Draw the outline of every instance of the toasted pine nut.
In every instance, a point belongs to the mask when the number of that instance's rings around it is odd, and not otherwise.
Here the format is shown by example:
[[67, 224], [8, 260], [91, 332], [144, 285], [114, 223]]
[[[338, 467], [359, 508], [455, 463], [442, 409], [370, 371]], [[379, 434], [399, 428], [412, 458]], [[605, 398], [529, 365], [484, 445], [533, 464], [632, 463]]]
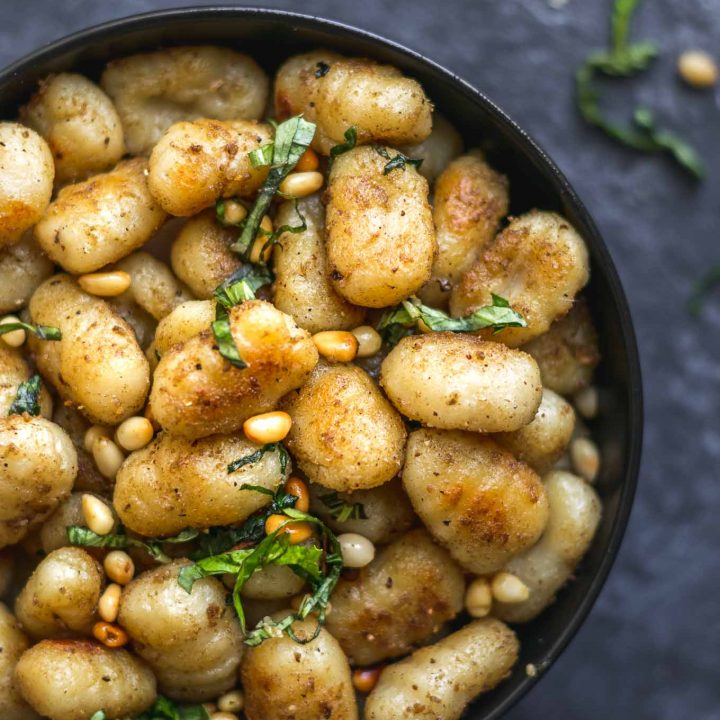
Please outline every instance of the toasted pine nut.
[[375, 546], [370, 540], [361, 535], [354, 533], [345, 533], [338, 536], [337, 539], [340, 546], [344, 566], [352, 568], [362, 568], [369, 564], [375, 558]]
[[717, 82], [718, 78], [718, 67], [713, 57], [707, 52], [700, 50], [689, 50], [682, 53], [678, 60], [678, 72], [681, 78], [690, 85], [696, 88], [706, 88], [714, 86]]
[[93, 295], [103, 297], [114, 297], [119, 295], [126, 291], [131, 285], [131, 277], [127, 272], [121, 271], [108, 271], [110, 272], [92, 273], [86, 274], [78, 277], [77, 281], [82, 290]]
[[292, 419], [288, 413], [281, 411], [274, 411], [254, 416], [246, 420], [243, 424], [243, 430], [246, 436], [250, 441], [261, 444], [265, 444], [278, 442], [284, 439], [289, 432], [292, 424]]
[[119, 605], [122, 589], [120, 585], [114, 583], [107, 586], [98, 603], [98, 613], [102, 619], [108, 622], [114, 622], [117, 618], [119, 610]]
[[319, 159], [313, 148], [307, 148], [296, 165], [295, 170], [297, 172], [309, 172], [317, 170], [319, 166]]
[[280, 183], [279, 190], [284, 196], [295, 198], [303, 198], [315, 192], [321, 188], [324, 182], [324, 177], [320, 172], [313, 171], [309, 172], [296, 172], [288, 174], [286, 178]]
[[280, 531], [283, 534], [288, 534], [290, 543], [295, 544], [303, 542], [311, 537], [313, 533], [312, 526], [306, 522], [288, 522], [288, 516], [277, 514], [272, 514], [267, 519], [265, 525], [265, 530], [267, 535], [274, 533], [282, 527]]
[[592, 482], [596, 479], [600, 465], [600, 453], [595, 443], [591, 439], [580, 437], [572, 441], [570, 448], [570, 454], [573, 467], [577, 473], [587, 481]]
[[490, 584], [486, 578], [478, 577], [473, 580], [467, 588], [465, 596], [465, 608], [470, 616], [476, 618], [481, 618], [487, 616], [490, 611], [492, 603], [492, 594]]
[[212, 720], [239, 720], [239, 716], [234, 713], [230, 712], [213, 712], [210, 716]]
[[153, 425], [146, 417], [135, 416], [127, 419], [120, 424], [117, 429], [115, 435], [115, 442], [127, 451], [132, 451], [140, 449], [146, 446], [152, 440], [154, 432]]
[[95, 441], [92, 450], [93, 458], [98, 469], [103, 476], [110, 479], [114, 479], [125, 458], [120, 448], [109, 438], [101, 436]]
[[357, 338], [351, 332], [343, 331], [321, 331], [311, 337], [319, 353], [327, 359], [333, 362], [349, 362], [356, 358], [359, 344]]
[[131, 557], [125, 552], [121, 550], [112, 550], [105, 558], [103, 564], [105, 572], [109, 579], [120, 585], [126, 585], [133, 579], [135, 572], [135, 566]]
[[85, 433], [83, 441], [84, 447], [87, 452], [92, 453], [95, 442], [101, 437], [110, 437], [110, 430], [106, 427], [99, 425], [91, 425]]
[[353, 685], [357, 691], [366, 694], [370, 693], [374, 688], [378, 681], [383, 668], [383, 666], [368, 668], [357, 668], [353, 670], [352, 679]]
[[[20, 347], [25, 343], [27, 335], [25, 329], [19, 329], [8, 332], [0, 336], [0, 339], [7, 345], [14, 348]], [[16, 323], [20, 321], [17, 316], [9, 315], [0, 320], [0, 324], [7, 324]]]
[[241, 222], [247, 217], [248, 213], [247, 209], [243, 204], [236, 200], [229, 199], [224, 201], [224, 208], [223, 219], [226, 224], [233, 225], [239, 224]]
[[309, 491], [306, 484], [300, 479], [295, 477], [291, 477], [287, 481], [284, 488], [287, 494], [292, 495], [298, 498], [294, 507], [301, 512], [308, 512], [310, 503]]
[[266, 233], [273, 233], [273, 224], [271, 218], [266, 215], [261, 219], [260, 227], [265, 233], [258, 233], [251, 248], [249, 258], [252, 263], [267, 263], [270, 259], [272, 255], [272, 244], [268, 242], [270, 239]]
[[217, 702], [218, 709], [222, 712], [234, 712], [236, 713], [243, 710], [244, 704], [244, 696], [241, 690], [235, 690], [226, 693], [219, 698]]
[[371, 326], [366, 325], [355, 328], [351, 332], [358, 342], [357, 357], [363, 358], [373, 356], [377, 354], [381, 348], [382, 344], [382, 339], [379, 333]]
[[92, 632], [95, 638], [108, 647], [113, 648], [118, 648], [128, 644], [129, 638], [125, 630], [118, 625], [102, 621], [94, 624]]
[[577, 392], [574, 397], [574, 403], [577, 410], [584, 418], [591, 419], [597, 416], [599, 405], [599, 399], [597, 390], [593, 385]]
[[504, 571], [498, 573], [492, 578], [491, 587], [492, 595], [497, 601], [505, 603], [518, 603], [526, 601], [529, 597], [530, 593], [528, 586], [516, 575]]
[[112, 513], [109, 507], [101, 499], [89, 494], [83, 494], [81, 501], [81, 505], [84, 518], [87, 526], [90, 530], [99, 535], [106, 535], [110, 533], [115, 525], [115, 521]]

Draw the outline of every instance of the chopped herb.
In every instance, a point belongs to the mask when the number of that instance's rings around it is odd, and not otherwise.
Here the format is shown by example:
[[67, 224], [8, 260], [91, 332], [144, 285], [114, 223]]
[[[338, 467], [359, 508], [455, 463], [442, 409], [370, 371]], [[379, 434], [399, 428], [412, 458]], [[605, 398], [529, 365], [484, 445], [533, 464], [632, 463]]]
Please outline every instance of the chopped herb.
[[262, 247], [260, 255], [262, 256], [269, 247], [276, 244], [280, 244], [278, 240], [281, 235], [287, 232], [295, 234], [301, 233], [307, 231], [307, 223], [305, 217], [300, 210], [297, 198], [292, 198], [295, 212], [299, 218], [301, 224], [295, 225], [285, 224], [276, 228], [271, 232], [266, 231], [262, 228], [258, 228], [258, 233], [268, 238]]
[[253, 168], [257, 168], [271, 165], [273, 160], [274, 148], [274, 143], [271, 142], [249, 153], [249, 157]]
[[691, 296], [688, 305], [689, 313], [698, 317], [709, 292], [720, 284], [720, 264], [709, 269], [700, 279], [695, 282]]
[[600, 107], [600, 94], [593, 81], [597, 73], [619, 77], [627, 77], [645, 70], [658, 55], [657, 47], [651, 42], [631, 43], [629, 37], [631, 20], [640, 0], [615, 0], [611, 25], [611, 46], [608, 50], [591, 53], [576, 72], [576, 87], [579, 110], [586, 121], [602, 130], [616, 140], [639, 151], [650, 153], [669, 152], [678, 163], [695, 177], [701, 178], [705, 172], [702, 163], [693, 147], [674, 133], [656, 128], [651, 112], [642, 108], [633, 112], [633, 124], [629, 127], [614, 124], [605, 118]]
[[[187, 592], [191, 592], [194, 582], [203, 577], [231, 573], [237, 577], [232, 594], [233, 603], [244, 633], [245, 631], [245, 616], [240, 595], [243, 586], [254, 573], [270, 565], [285, 565], [310, 585], [312, 593], [304, 598], [299, 610], [278, 622], [264, 620], [246, 636], [245, 643], [252, 646], [257, 645], [280, 632], [286, 632], [295, 642], [306, 643], [317, 637], [324, 622], [329, 598], [339, 579], [342, 568], [342, 558], [339, 543], [327, 526], [315, 517], [291, 508], [286, 508], [281, 512], [289, 519], [274, 532], [266, 536], [254, 547], [242, 548], [205, 558], [192, 565], [183, 567], [177, 581]], [[291, 545], [288, 536], [282, 532], [285, 525], [293, 521], [309, 522], [319, 527], [324, 547], [312, 545]], [[306, 618], [315, 609], [318, 614], [318, 623], [312, 638], [299, 639], [293, 632], [291, 626], [294, 621]]]
[[173, 559], [164, 553], [162, 546], [166, 544], [179, 544], [188, 542], [195, 539], [200, 535], [199, 531], [191, 528], [184, 530], [176, 536], [165, 538], [146, 538], [142, 540], [128, 535], [121, 525], [116, 532], [105, 535], [99, 535], [86, 527], [73, 525], [66, 528], [66, 534], [72, 546], [95, 547], [115, 549], [125, 549], [131, 547], [137, 547], [145, 549], [155, 561], [165, 564]]
[[273, 282], [273, 275], [266, 265], [253, 263], [248, 263], [241, 267], [214, 290], [213, 295], [217, 301], [227, 309], [246, 301], [255, 298], [255, 291], [261, 287]]
[[247, 367], [247, 363], [241, 357], [231, 333], [230, 322], [228, 312], [226, 308], [221, 302], [216, 303], [216, 319], [211, 324], [211, 328], [220, 354], [234, 366], [241, 369]]
[[357, 143], [357, 131], [355, 127], [349, 127], [344, 133], [345, 142], [334, 146], [330, 150], [330, 156], [333, 160], [338, 156], [355, 148]]
[[398, 151], [396, 155], [391, 158], [385, 147], [377, 145], [373, 147], [379, 155], [388, 161], [384, 167], [383, 172], [384, 175], [388, 175], [393, 169], [404, 169], [408, 165], [412, 165], [418, 170], [423, 163], [423, 159], [414, 159], [409, 157]]
[[257, 462], [267, 453], [274, 452], [279, 452], [281, 472], [284, 478], [287, 474], [289, 465], [289, 455], [283, 444], [278, 442], [264, 445], [256, 451], [233, 462], [228, 465], [228, 474], [233, 473], [245, 465]]
[[367, 519], [364, 507], [361, 503], [348, 503], [339, 497], [338, 493], [334, 491], [319, 496], [320, 500], [329, 508], [331, 514], [338, 522], [342, 523], [352, 519]]
[[316, 63], [315, 77], [318, 78], [324, 77], [330, 70], [330, 65], [322, 61]]
[[40, 413], [40, 408], [39, 397], [41, 389], [41, 377], [37, 374], [19, 385], [16, 397], [11, 406], [8, 413], [10, 415], [27, 413], [32, 416], [38, 416]]
[[243, 224], [240, 238], [230, 247], [247, 260], [261, 222], [278, 190], [280, 183], [294, 168], [300, 158], [312, 141], [315, 133], [316, 125], [303, 119], [301, 114], [278, 124], [272, 146], [272, 160], [269, 173], [259, 192], [253, 207]]
[[61, 331], [57, 328], [52, 326], [36, 325], [20, 321], [0, 324], [0, 336], [16, 330], [23, 329], [35, 335], [41, 340], [58, 341], [62, 339]]
[[470, 314], [460, 318], [452, 318], [444, 312], [424, 305], [416, 298], [404, 301], [396, 308], [387, 312], [382, 316], [378, 325], [378, 329], [389, 344], [393, 344], [410, 332], [422, 321], [432, 331], [473, 332], [481, 329], [492, 328], [497, 332], [508, 327], [527, 327], [527, 323], [521, 315], [511, 308], [507, 300], [492, 293], [492, 304], [479, 308]]
[[[211, 716], [208, 710], [202, 705], [187, 705], [183, 706], [177, 705], [172, 701], [159, 695], [153, 706], [148, 710], [138, 716], [136, 720], [211, 720]], [[90, 720], [95, 720], [94, 716]]]
[[108, 718], [107, 717], [104, 711], [100, 710], [99, 710], [92, 715], [89, 720], [105, 720]]

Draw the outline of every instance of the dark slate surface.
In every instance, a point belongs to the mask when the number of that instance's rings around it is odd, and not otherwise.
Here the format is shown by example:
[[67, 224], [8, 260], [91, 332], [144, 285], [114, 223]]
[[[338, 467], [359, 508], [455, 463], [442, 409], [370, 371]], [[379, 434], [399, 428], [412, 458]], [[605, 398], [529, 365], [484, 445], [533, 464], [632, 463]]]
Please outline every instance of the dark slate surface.
[[[713, 262], [720, 262], [718, 235], [718, 162], [720, 154], [717, 93], [697, 93], [680, 85], [674, 77], [674, 58], [686, 47], [720, 48], [720, 5], [717, 0], [654, 0], [638, 16], [638, 34], [661, 42], [663, 56], [641, 82], [627, 84], [618, 92], [628, 108], [632, 92], [670, 125], [685, 130], [705, 158], [710, 174], [702, 185], [693, 184], [667, 160], [642, 157], [611, 144], [581, 123], [573, 108], [571, 73], [587, 51], [605, 40], [609, 0], [573, 0], [557, 10], [546, 0], [370, 0], [343, 3], [321, 0], [310, 3], [265, 0], [264, 5], [315, 13], [361, 26], [417, 49], [474, 83], [508, 112], [544, 146], [573, 183], [597, 221], [613, 253], [630, 300], [639, 337], [645, 378], [647, 424], [641, 487], [623, 549], [609, 581], [588, 622], [548, 676], [509, 716], [512, 720], [560, 719], [565, 720], [663, 720], [720, 718], [720, 630], [719, 611], [720, 485], [715, 467], [720, 459], [718, 412], [720, 408], [720, 294], [716, 294], [700, 322], [689, 319], [683, 305], [694, 278]], [[41, 44], [88, 25], [111, 18], [177, 4], [171, 1], [0, 0], [0, 65], [4, 65]]]

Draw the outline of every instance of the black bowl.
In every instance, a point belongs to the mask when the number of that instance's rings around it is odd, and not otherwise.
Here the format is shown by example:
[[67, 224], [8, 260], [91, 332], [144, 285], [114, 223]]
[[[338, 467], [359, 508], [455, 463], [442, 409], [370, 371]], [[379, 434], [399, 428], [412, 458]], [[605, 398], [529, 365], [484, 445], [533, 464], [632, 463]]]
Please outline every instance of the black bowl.
[[630, 313], [614, 264], [596, 227], [566, 179], [542, 149], [490, 100], [453, 74], [418, 54], [370, 33], [329, 21], [282, 11], [225, 7], [160, 11], [110, 22], [68, 37], [39, 50], [0, 72], [0, 118], [15, 118], [17, 108], [34, 90], [38, 81], [49, 73], [74, 69], [97, 79], [106, 60], [167, 45], [209, 43], [232, 46], [251, 54], [269, 70], [273, 70], [284, 56], [311, 48], [328, 47], [344, 53], [368, 56], [397, 66], [420, 81], [439, 109], [462, 131], [468, 145], [483, 143], [493, 164], [511, 177], [512, 212], [517, 213], [536, 207], [562, 212], [586, 239], [592, 258], [592, 281], [586, 291], [599, 332], [603, 359], [597, 375], [602, 411], [591, 427], [601, 450], [604, 464], [597, 484], [604, 501], [603, 518], [596, 537], [573, 582], [561, 592], [556, 602], [532, 623], [518, 628], [522, 648], [520, 661], [509, 679], [473, 704], [467, 715], [477, 720], [499, 718], [537, 681], [524, 670], [529, 662], [537, 667], [540, 675], [555, 661], [587, 616], [602, 587], [616, 555], [629, 517], [638, 476], [643, 422], [640, 368]]

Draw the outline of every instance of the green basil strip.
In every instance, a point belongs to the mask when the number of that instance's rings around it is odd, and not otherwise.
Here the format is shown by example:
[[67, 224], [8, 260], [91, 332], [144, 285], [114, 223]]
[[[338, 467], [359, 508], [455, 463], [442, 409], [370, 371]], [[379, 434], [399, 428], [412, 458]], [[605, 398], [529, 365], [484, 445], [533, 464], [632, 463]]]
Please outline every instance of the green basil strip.
[[378, 145], [373, 145], [375, 151], [382, 157], [388, 160], [383, 170], [383, 174], [387, 175], [395, 169], [405, 169], [406, 165], [412, 165], [418, 170], [423, 163], [423, 159], [414, 159], [409, 157], [398, 151], [394, 151], [398, 154], [391, 158], [385, 147]]
[[38, 416], [40, 413], [40, 405], [39, 398], [42, 385], [40, 376], [36, 374], [26, 381], [19, 385], [16, 397], [9, 409], [8, 415], [21, 414], [26, 413], [32, 416]]
[[158, 696], [153, 706], [148, 710], [137, 717], [137, 720], [211, 720], [210, 714], [203, 705], [177, 705], [172, 701], [162, 696]]
[[246, 368], [247, 364], [240, 355], [231, 333], [229, 316], [226, 308], [221, 303], [217, 303], [216, 308], [216, 320], [210, 324], [216, 344], [221, 355], [235, 367], [241, 369]]
[[330, 150], [330, 155], [331, 159], [335, 159], [338, 156], [355, 148], [357, 143], [357, 131], [355, 127], [349, 127], [344, 133], [345, 142], [334, 146]]
[[230, 248], [247, 259], [261, 222], [278, 190], [280, 183], [294, 168], [302, 155], [311, 143], [315, 133], [316, 125], [304, 119], [299, 115], [278, 124], [272, 149], [272, 163], [268, 175], [259, 192], [253, 207], [245, 221], [239, 238]]
[[359, 503], [349, 503], [340, 498], [337, 492], [333, 491], [328, 493], [320, 495], [319, 498], [328, 508], [332, 517], [334, 517], [338, 522], [343, 523], [349, 520], [367, 519], [363, 504]]
[[58, 328], [51, 326], [37, 325], [26, 323], [21, 321], [0, 324], [0, 336], [13, 331], [22, 329], [35, 335], [41, 340], [58, 341], [62, 339], [62, 333]]
[[228, 309], [245, 301], [255, 299], [255, 293], [260, 287], [273, 283], [273, 275], [266, 265], [250, 263], [245, 264], [234, 273], [214, 290], [213, 295], [216, 301]]

